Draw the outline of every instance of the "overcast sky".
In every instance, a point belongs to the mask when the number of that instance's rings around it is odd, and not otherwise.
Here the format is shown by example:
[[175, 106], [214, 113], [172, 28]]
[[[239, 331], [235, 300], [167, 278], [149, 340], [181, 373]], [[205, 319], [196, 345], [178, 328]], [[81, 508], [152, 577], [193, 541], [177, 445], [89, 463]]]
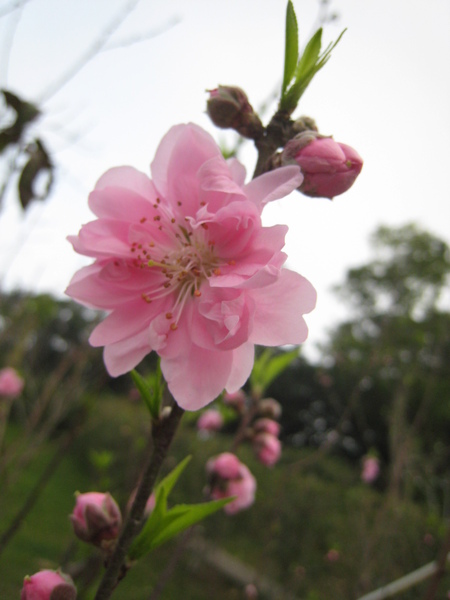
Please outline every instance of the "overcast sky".
[[[0, 18], [0, 85], [41, 106], [44, 114], [34, 129], [52, 151], [57, 171], [53, 192], [46, 204], [34, 204], [24, 218], [12, 193], [8, 195], [0, 220], [0, 275], [3, 289], [21, 288], [62, 294], [74, 271], [84, 264], [64, 238], [78, 232], [81, 224], [92, 219], [87, 207], [87, 195], [100, 175], [111, 166], [130, 164], [146, 172], [162, 135], [175, 123], [192, 121], [208, 129], [219, 142], [225, 135], [210, 124], [205, 114], [206, 91], [219, 83], [243, 86], [255, 108], [261, 106], [279, 86], [283, 67], [285, 0], [101, 0], [21, 0], [22, 8]], [[413, 221], [450, 242], [450, 201], [448, 188], [450, 117], [450, 0], [330, 0], [330, 9], [340, 17], [324, 27], [324, 43], [334, 40], [344, 27], [348, 29], [326, 67], [319, 73], [307, 91], [295, 115], [305, 114], [315, 118], [321, 132], [356, 148], [365, 162], [361, 176], [350, 191], [334, 200], [312, 199], [295, 193], [266, 209], [266, 223], [282, 222], [291, 226], [287, 239], [288, 265], [308, 277], [318, 290], [319, 300], [315, 312], [308, 317], [311, 347], [345, 313], [329, 288], [340, 281], [348, 268], [369, 259], [368, 236], [380, 223], [396, 226]], [[58, 82], [83, 55], [98, 36], [119, 13], [136, 4], [106, 46], [67, 84], [58, 88]], [[311, 34], [319, 11], [317, 0], [294, 0], [303, 45]], [[240, 155], [251, 175], [257, 155], [249, 142]], [[13, 2], [0, 0], [0, 16]], [[129, 46], [129, 39], [148, 38]]]

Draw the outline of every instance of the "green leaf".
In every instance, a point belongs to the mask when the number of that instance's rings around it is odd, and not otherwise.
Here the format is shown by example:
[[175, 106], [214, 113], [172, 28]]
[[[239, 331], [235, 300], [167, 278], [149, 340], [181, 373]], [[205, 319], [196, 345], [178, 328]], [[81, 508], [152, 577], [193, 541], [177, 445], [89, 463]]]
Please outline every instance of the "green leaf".
[[151, 416], [154, 420], [158, 420], [160, 415], [160, 411], [163, 389], [161, 382], [161, 373], [159, 363], [156, 372], [151, 377], [151, 384], [135, 370], [131, 370], [131, 376], [136, 387], [140, 393], [149, 411]]
[[286, 30], [285, 51], [284, 74], [282, 88], [282, 97], [288, 87], [295, 73], [298, 57], [298, 28], [296, 15], [291, 0], [288, 1], [286, 16]]
[[255, 364], [251, 376], [251, 384], [253, 388], [257, 387], [261, 393], [268, 388], [271, 383], [298, 357], [298, 348], [290, 352], [283, 352], [274, 356], [273, 355], [271, 349], [266, 349], [255, 362]]
[[191, 456], [187, 456], [160, 482], [155, 490], [156, 496], [160, 492], [162, 493], [166, 501], [169, 494], [182, 473], [190, 461], [192, 457]]
[[319, 28], [307, 44], [297, 66], [296, 73], [296, 80], [307, 74], [309, 72], [314, 68], [319, 57], [321, 48], [322, 28]]
[[203, 503], [190, 505], [177, 505], [167, 513], [162, 525], [161, 531], [153, 538], [150, 551], [171, 539], [178, 534], [209, 516], [222, 509], [225, 505], [235, 499], [232, 497]]
[[193, 505], [178, 505], [167, 511], [167, 500], [170, 492], [191, 458], [189, 455], [170, 473], [160, 482], [155, 491], [155, 508], [147, 520], [142, 530], [133, 543], [129, 552], [129, 558], [134, 561], [140, 558], [186, 529], [222, 508], [226, 504], [230, 502], [235, 498], [229, 498]]
[[342, 37], [346, 30], [344, 29], [334, 43], [330, 43], [320, 55], [321, 45], [322, 29], [319, 29], [309, 41], [300, 59], [296, 69], [294, 82], [282, 97], [280, 101], [280, 108], [291, 113], [295, 110], [300, 98], [317, 72], [324, 66], [331, 56], [331, 52], [336, 46]]

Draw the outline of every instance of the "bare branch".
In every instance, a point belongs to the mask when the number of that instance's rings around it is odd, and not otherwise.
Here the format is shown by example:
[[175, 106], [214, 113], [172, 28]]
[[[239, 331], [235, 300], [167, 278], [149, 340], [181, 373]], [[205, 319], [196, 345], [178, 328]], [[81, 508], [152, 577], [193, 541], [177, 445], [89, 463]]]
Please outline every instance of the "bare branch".
[[104, 47], [118, 28], [136, 7], [140, 0], [129, 0], [124, 6], [112, 19], [91, 45], [77, 61], [57, 80], [42, 94], [38, 101], [38, 105], [47, 101], [58, 92], [84, 68]]
[[131, 36], [110, 44], [109, 44], [100, 51], [105, 52], [116, 49], [128, 47], [141, 42], [153, 39], [164, 33], [182, 21], [179, 17], [172, 17], [168, 22], [161, 26], [148, 32], [138, 35]]

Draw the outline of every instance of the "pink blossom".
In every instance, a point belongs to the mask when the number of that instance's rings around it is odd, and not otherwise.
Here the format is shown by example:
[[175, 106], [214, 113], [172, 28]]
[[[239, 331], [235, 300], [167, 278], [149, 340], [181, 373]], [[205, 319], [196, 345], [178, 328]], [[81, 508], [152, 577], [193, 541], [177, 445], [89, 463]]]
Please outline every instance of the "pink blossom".
[[272, 419], [266, 418], [257, 419], [253, 425], [253, 430], [257, 433], [267, 433], [277, 437], [280, 432], [280, 424]]
[[332, 198], [347, 191], [353, 184], [362, 169], [363, 161], [357, 152], [349, 146], [336, 142], [330, 137], [325, 137], [313, 132], [308, 131], [300, 134], [287, 143], [283, 152], [283, 164], [294, 162], [299, 165], [304, 176], [304, 180], [299, 188], [301, 192], [310, 196]]
[[0, 396], [8, 397], [13, 398], [17, 397], [22, 391], [24, 386], [24, 382], [22, 378], [17, 374], [16, 370], [10, 367], [7, 367], [0, 370]]
[[234, 479], [239, 477], [241, 464], [242, 464], [234, 454], [227, 452], [225, 452], [209, 460], [206, 465], [207, 473], [216, 475], [222, 479]]
[[224, 453], [214, 458], [209, 460], [206, 467], [210, 480], [209, 493], [212, 499], [218, 499], [236, 496], [236, 498], [224, 507], [224, 511], [229, 515], [234, 514], [249, 507], [254, 501], [256, 489], [256, 481], [246, 465], [242, 464], [232, 453]]
[[197, 427], [199, 431], [203, 431], [214, 432], [219, 431], [222, 427], [224, 423], [223, 417], [220, 412], [214, 409], [209, 409], [201, 414], [197, 422]]
[[171, 393], [182, 408], [195, 411], [208, 404], [225, 389], [233, 393], [245, 384], [253, 365], [255, 344], [273, 346], [302, 343], [308, 335], [302, 315], [314, 309], [316, 294], [310, 283], [298, 274], [282, 267], [287, 256], [282, 252], [287, 226], [262, 227], [261, 212], [265, 203], [284, 196], [300, 185], [302, 177], [297, 166], [281, 168], [262, 175], [244, 186], [245, 169], [235, 160], [226, 161], [211, 136], [196, 125], [174, 126], [162, 140], [151, 167], [152, 179], [130, 167], [114, 168], [102, 176], [89, 198], [90, 207], [99, 219], [83, 226], [78, 236], [69, 238], [77, 252], [95, 258], [95, 263], [76, 272], [67, 290], [68, 295], [83, 303], [110, 311], [109, 316], [94, 329], [89, 342], [94, 346], [105, 346], [104, 358], [109, 374], [117, 376], [131, 370], [153, 349], [161, 358], [161, 368]]
[[84, 541], [101, 547], [104, 543], [117, 538], [119, 533], [122, 521], [121, 513], [119, 507], [109, 493], [90, 492], [76, 495], [76, 505], [70, 517], [74, 530], [76, 536]]
[[253, 445], [258, 459], [264, 466], [273, 466], [279, 459], [281, 455], [281, 442], [277, 437], [269, 433], [260, 433], [253, 438]]
[[25, 577], [21, 594], [21, 600], [75, 600], [77, 595], [76, 589], [71, 578], [59, 571], [46, 570], [42, 570], [31, 576]]
[[361, 479], [366, 483], [372, 483], [378, 478], [380, 470], [379, 459], [373, 456], [366, 456], [363, 460], [363, 466], [361, 475]]

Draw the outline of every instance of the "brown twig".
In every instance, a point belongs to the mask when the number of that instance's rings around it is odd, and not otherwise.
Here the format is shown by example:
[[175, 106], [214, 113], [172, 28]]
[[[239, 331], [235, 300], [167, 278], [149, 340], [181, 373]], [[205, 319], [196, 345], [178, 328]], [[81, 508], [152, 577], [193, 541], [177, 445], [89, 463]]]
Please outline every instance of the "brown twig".
[[122, 577], [126, 574], [127, 570], [126, 560], [127, 554], [134, 539], [141, 529], [141, 525], [146, 503], [154, 486], [155, 482], [184, 412], [178, 405], [174, 404], [169, 415], [153, 425], [153, 451], [144, 470], [134, 501], [124, 525], [119, 539], [115, 549], [108, 561], [106, 571], [95, 596], [95, 600], [108, 600]]

